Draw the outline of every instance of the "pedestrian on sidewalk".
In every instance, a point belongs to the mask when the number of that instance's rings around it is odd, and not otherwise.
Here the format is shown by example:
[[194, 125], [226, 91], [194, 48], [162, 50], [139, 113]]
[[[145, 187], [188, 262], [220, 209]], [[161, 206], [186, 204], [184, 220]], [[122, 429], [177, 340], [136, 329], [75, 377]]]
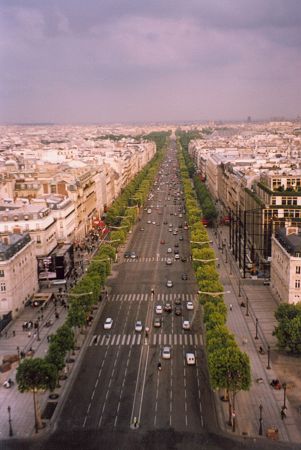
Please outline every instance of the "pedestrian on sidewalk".
[[233, 305], [230, 303], [229, 307], [230, 311], [232, 311]]
[[281, 420], [284, 420], [286, 418], [286, 414], [285, 409], [287, 408], [282, 407], [281, 410], [280, 414], [281, 416]]

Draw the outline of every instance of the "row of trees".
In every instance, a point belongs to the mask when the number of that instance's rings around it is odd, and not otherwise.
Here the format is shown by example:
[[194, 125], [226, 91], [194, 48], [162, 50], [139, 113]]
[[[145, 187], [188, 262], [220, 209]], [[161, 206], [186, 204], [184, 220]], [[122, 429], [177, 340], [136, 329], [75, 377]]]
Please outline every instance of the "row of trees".
[[33, 392], [35, 419], [35, 425], [36, 433], [42, 425], [40, 410], [37, 399], [37, 394], [46, 390], [53, 391], [57, 385], [61, 372], [65, 368], [68, 357], [74, 350], [77, 337], [79, 332], [83, 332], [89, 321], [94, 307], [100, 299], [107, 278], [111, 271], [111, 264], [115, 259], [118, 247], [125, 242], [127, 234], [137, 219], [140, 208], [144, 203], [148, 195], [166, 148], [167, 132], [147, 135], [147, 139], [153, 139], [157, 146], [157, 151], [153, 159], [146, 166], [129, 184], [108, 210], [106, 216], [106, 223], [112, 230], [109, 236], [110, 240], [101, 246], [90, 262], [85, 273], [68, 293], [68, 311], [65, 323], [51, 336], [48, 350], [45, 358], [26, 358], [20, 364], [17, 370], [16, 380], [20, 392]]
[[196, 173], [196, 168], [193, 161], [190, 157], [188, 151], [189, 142], [194, 139], [201, 139], [203, 133], [206, 134], [208, 129], [203, 129], [202, 133], [198, 130], [182, 131], [180, 129], [176, 131], [176, 133], [179, 139], [185, 163], [189, 176], [193, 181], [194, 185], [194, 189], [198, 200], [202, 210], [201, 212], [202, 216], [208, 223], [208, 225], [213, 225], [218, 216], [218, 212], [216, 208], [215, 204], [211, 196], [204, 183], [200, 180], [198, 175]]
[[193, 189], [186, 161], [181, 150], [181, 146], [178, 142], [178, 156], [183, 187], [185, 196], [188, 221], [190, 231], [191, 249], [194, 270], [199, 289], [199, 300], [203, 307], [203, 319], [205, 327], [206, 341], [206, 349], [210, 379], [212, 388], [225, 390], [224, 398], [229, 399], [229, 423], [235, 430], [235, 399], [238, 391], [250, 389], [251, 379], [250, 362], [247, 354], [241, 351], [236, 342], [234, 336], [226, 326], [227, 316], [227, 310], [223, 296], [224, 289], [216, 269], [216, 260], [214, 250], [210, 247], [208, 234], [201, 220], [203, 214], [202, 209], [202, 202], [199, 203], [195, 190]]

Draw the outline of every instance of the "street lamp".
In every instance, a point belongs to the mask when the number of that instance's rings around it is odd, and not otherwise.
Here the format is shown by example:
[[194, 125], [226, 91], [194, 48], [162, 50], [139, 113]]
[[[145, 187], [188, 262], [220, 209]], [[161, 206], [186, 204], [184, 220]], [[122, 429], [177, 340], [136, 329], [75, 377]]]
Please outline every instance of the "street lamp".
[[287, 384], [285, 383], [282, 384], [283, 388], [283, 395], [284, 393], [283, 400], [283, 405], [282, 409], [285, 410], [287, 408], [286, 405], [286, 394]]
[[249, 316], [249, 299], [247, 295], [246, 298], [246, 316]]
[[9, 405], [7, 409], [8, 410], [8, 414], [9, 430], [9, 436], [12, 437], [13, 435], [12, 423], [11, 414], [11, 408]]
[[207, 244], [211, 244], [214, 242], [211, 240], [207, 241], [200, 241], [202, 242], [196, 241], [190, 241], [190, 243], [195, 244], [203, 245]]
[[263, 407], [261, 403], [259, 406], [259, 433], [260, 437], [263, 433], [263, 429], [262, 422], [263, 421], [262, 417], [262, 413]]
[[255, 321], [256, 321], [255, 324], [255, 339], [258, 340], [258, 318], [256, 318]]
[[268, 359], [267, 368], [269, 370], [271, 369], [270, 362], [270, 345], [268, 345], [267, 350], [267, 355]]
[[239, 292], [238, 293], [238, 297], [241, 297], [241, 280], [239, 277], [238, 282], [238, 286]]
[[211, 292], [199, 291], [196, 293], [201, 294], [212, 296], [215, 297], [220, 295], [229, 294], [231, 293], [231, 291], [227, 291], [215, 292]]
[[18, 361], [20, 358], [20, 347], [18, 346], [16, 348], [18, 357]]
[[193, 261], [197, 261], [199, 262], [206, 263], [213, 262], [218, 260], [218, 258], [206, 259], [201, 259], [193, 258]]

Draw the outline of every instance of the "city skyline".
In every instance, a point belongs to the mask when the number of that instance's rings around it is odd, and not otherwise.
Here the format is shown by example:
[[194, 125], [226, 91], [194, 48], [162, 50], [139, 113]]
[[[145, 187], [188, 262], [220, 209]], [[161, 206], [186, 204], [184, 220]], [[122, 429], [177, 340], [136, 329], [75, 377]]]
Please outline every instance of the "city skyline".
[[276, 117], [297, 118], [300, 114], [301, 87], [300, 82], [301, 13], [298, 0], [241, 1], [235, 0], [215, 1], [152, 1], [147, 3], [129, 0], [110, 2], [90, 0], [83, 5], [79, 0], [54, 0], [50, 3], [31, 0], [25, 4], [20, 0], [0, 1], [1, 45], [0, 59], [5, 70], [0, 77], [0, 123], [128, 123], [221, 120], [242, 120], [250, 116], [256, 120]]

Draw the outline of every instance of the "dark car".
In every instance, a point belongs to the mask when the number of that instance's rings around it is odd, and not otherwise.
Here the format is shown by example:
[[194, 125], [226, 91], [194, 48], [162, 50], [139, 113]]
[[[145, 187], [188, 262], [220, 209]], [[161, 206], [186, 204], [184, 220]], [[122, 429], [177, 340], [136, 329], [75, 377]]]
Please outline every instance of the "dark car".
[[188, 277], [186, 273], [183, 273], [181, 277], [183, 281], [184, 280], [188, 280]]
[[172, 307], [170, 303], [166, 303], [164, 307], [164, 311], [169, 312], [173, 311], [172, 310]]
[[179, 246], [179, 244], [177, 243], [175, 243], [175, 247], [178, 248]]
[[183, 241], [184, 237], [183, 239], [183, 236], [179, 236], [179, 240], [182, 241]]
[[131, 252], [130, 251], [126, 251], [124, 254], [124, 258], [130, 258], [131, 256]]
[[175, 308], [175, 315], [179, 316], [182, 315], [182, 310], [181, 306], [177, 305]]
[[186, 262], [187, 261], [187, 257], [186, 256], [182, 256], [181, 260], [182, 262]]
[[176, 297], [175, 304], [176, 305], [181, 305], [181, 299], [179, 296], [177, 299]]
[[153, 322], [153, 326], [157, 328], [160, 328], [162, 323], [162, 321], [160, 317], [155, 317]]

